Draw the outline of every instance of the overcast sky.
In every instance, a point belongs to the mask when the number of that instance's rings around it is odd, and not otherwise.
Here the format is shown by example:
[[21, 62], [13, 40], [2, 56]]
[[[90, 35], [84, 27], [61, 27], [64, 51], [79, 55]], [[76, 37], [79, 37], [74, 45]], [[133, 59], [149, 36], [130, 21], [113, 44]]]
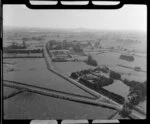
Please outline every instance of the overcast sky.
[[142, 30], [146, 31], [147, 27], [147, 7], [144, 5], [126, 5], [121, 8], [122, 9], [112, 10], [32, 10], [28, 8], [24, 5], [4, 5], [3, 8], [3, 22], [4, 26], [23, 27], [34, 27], [39, 28], [37, 27], [44, 28], [86, 28], [91, 29], [120, 30]]

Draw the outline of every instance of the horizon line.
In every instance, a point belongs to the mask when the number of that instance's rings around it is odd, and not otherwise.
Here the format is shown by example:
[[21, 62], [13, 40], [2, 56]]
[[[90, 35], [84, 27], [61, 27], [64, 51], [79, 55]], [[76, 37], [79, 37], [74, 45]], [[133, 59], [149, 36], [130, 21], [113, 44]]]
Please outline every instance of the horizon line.
[[39, 29], [52, 30], [50, 29], [59, 30], [76, 30], [80, 29], [82, 31], [83, 30], [88, 31], [92, 30], [90, 31], [136, 31], [147, 32], [146, 28], [145, 30], [139, 29], [104, 29], [90, 28], [81, 27], [77, 27], [73, 28], [75, 27], [69, 28], [62, 28], [58, 27], [60, 28], [48, 27], [31, 27], [17, 26], [8, 26], [4, 25], [6, 26], [3, 25], [3, 29], [6, 28], [7, 28], [22, 29], [20, 28], [29, 29]]

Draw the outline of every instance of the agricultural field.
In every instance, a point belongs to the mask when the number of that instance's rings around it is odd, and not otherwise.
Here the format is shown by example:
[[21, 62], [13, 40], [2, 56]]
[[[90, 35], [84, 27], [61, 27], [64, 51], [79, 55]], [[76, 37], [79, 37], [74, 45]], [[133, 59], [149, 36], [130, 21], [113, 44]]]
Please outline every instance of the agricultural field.
[[[67, 62], [54, 62], [54, 65], [58, 71], [68, 76], [73, 72], [74, 72], [86, 69], [93, 69], [94, 67], [90, 65], [87, 65], [84, 61], [89, 54], [96, 60], [99, 66], [104, 65], [108, 67], [112, 70], [117, 72], [121, 74], [121, 79], [127, 79], [131, 81], [133, 80], [142, 83], [147, 80], [147, 57], [146, 46], [147, 48], [146, 34], [143, 32], [131, 32], [119, 31], [121, 32], [102, 31], [76, 30], [42, 29], [21, 29], [23, 28], [15, 29], [10, 29], [4, 28], [3, 43], [3, 48], [11, 45], [14, 41], [21, 45], [24, 40], [28, 48], [33, 49], [38, 48], [42, 49], [46, 42], [50, 42], [52, 41], [59, 42], [60, 44], [64, 41], [71, 42], [76, 42], [81, 44], [88, 43], [90, 44], [87, 46], [81, 45], [82, 52], [85, 54], [81, 55], [81, 52], [76, 52], [70, 49], [72, 56], [83, 61]], [[73, 102], [58, 99], [40, 95], [33, 93], [24, 92], [4, 101], [4, 118], [9, 119], [30, 119], [35, 118], [41, 119], [64, 118], [69, 119], [67, 118], [80, 119], [86, 118], [93, 119], [106, 119], [114, 113], [115, 113], [115, 110], [108, 109], [101, 107], [91, 106]], [[3, 59], [3, 80], [7, 80], [19, 82], [52, 89], [89, 97], [93, 97], [92, 95], [71, 84], [70, 83], [48, 71], [44, 58], [12, 58], [10, 59]], [[109, 91], [113, 92], [126, 98], [129, 93], [129, 87], [120, 81], [115, 80], [113, 84], [104, 87]], [[119, 55], [126, 54], [134, 56], [134, 61], [128, 61], [119, 59]], [[6, 96], [10, 94], [16, 90], [4, 87], [3, 95]], [[146, 111], [146, 100], [139, 104], [139, 107]], [[144, 72], [137, 71], [133, 69], [135, 67], [140, 67]], [[131, 68], [125, 68], [117, 65], [129, 66]], [[99, 46], [94, 44], [99, 43]]]

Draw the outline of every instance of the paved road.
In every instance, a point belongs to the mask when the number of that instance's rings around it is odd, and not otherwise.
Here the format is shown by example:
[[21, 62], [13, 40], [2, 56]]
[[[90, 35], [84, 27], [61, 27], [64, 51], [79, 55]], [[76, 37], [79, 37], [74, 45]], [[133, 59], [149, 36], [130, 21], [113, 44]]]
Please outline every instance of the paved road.
[[64, 93], [50, 89], [40, 87], [32, 85], [26, 84], [21, 83], [12, 81], [4, 81], [4, 85], [3, 83], [4, 86], [18, 89], [22, 89], [22, 90], [35, 93], [47, 96], [58, 98], [71, 101], [87, 104], [91, 105], [100, 106], [116, 110], [118, 110], [118, 111], [122, 109], [117, 106], [113, 104], [104, 102], [102, 101], [97, 101], [96, 98], [90, 98], [76, 95], [67, 93]]

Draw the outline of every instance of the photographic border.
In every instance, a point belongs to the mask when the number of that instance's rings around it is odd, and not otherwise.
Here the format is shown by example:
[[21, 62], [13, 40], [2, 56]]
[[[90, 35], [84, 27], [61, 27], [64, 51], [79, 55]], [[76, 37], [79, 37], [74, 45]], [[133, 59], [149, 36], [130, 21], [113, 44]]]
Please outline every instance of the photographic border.
[[[9, 4], [13, 5], [12, 4], [16, 5], [19, 4], [25, 4], [28, 8], [33, 9], [118, 9], [122, 7], [124, 5], [130, 4], [135, 5], [146, 5], [147, 7], [147, 63], [148, 63], [148, 58], [149, 54], [148, 53], [148, 43], [149, 35], [148, 37], [149, 32], [148, 27], [148, 0], [141, 0], [137, 1], [131, 0], [118, 0], [121, 1], [121, 5], [120, 3], [119, 6], [96, 6], [91, 4], [91, 2], [87, 5], [80, 6], [76, 5], [75, 6], [73, 5], [65, 6], [67, 5], [61, 5], [60, 2], [62, 0], [57, 0], [58, 2], [58, 4], [56, 5], [49, 6], [37, 5], [39, 6], [31, 5], [29, 2], [29, 0], [2, 0], [0, 4], [1, 8], [0, 15], [1, 13], [1, 21], [0, 26], [1, 26], [0, 30], [1, 50], [1, 83], [1, 104], [1, 121], [2, 123], [6, 123], [10, 121], [15, 121], [15, 123], [20, 123], [20, 122], [21, 121], [21, 123], [29, 123], [32, 120], [8, 120], [4, 120], [3, 115], [2, 117], [4, 111], [3, 108], [3, 81], [2, 83], [3, 77], [3, 64], [2, 66], [3, 60], [3, 56], [2, 58], [3, 52], [3, 20], [3, 5]], [[148, 98], [147, 101], [147, 116], [146, 120], [148, 120]], [[88, 1], [86, 0], [71, 0], [74, 1]], [[148, 72], [149, 70], [147, 69], [147, 79], [148, 81]], [[61, 120], [57, 120], [59, 124], [60, 122], [61, 124]], [[122, 124], [122, 121], [127, 121], [125, 120], [119, 120]], [[89, 120], [89, 123], [93, 122], [91, 121], [93, 120]], [[141, 120], [133, 120], [135, 121], [143, 121]], [[101, 1], [99, 0], [94, 0], [97, 1]], [[64, 0], [62, 1], [66, 1], [68, 0]], [[131, 121], [133, 121], [132, 120], [128, 120]], [[90, 1], [91, 1], [92, 0], [88, 0]], [[147, 67], [148, 69], [148, 64]], [[148, 84], [147, 85], [148, 87]]]

